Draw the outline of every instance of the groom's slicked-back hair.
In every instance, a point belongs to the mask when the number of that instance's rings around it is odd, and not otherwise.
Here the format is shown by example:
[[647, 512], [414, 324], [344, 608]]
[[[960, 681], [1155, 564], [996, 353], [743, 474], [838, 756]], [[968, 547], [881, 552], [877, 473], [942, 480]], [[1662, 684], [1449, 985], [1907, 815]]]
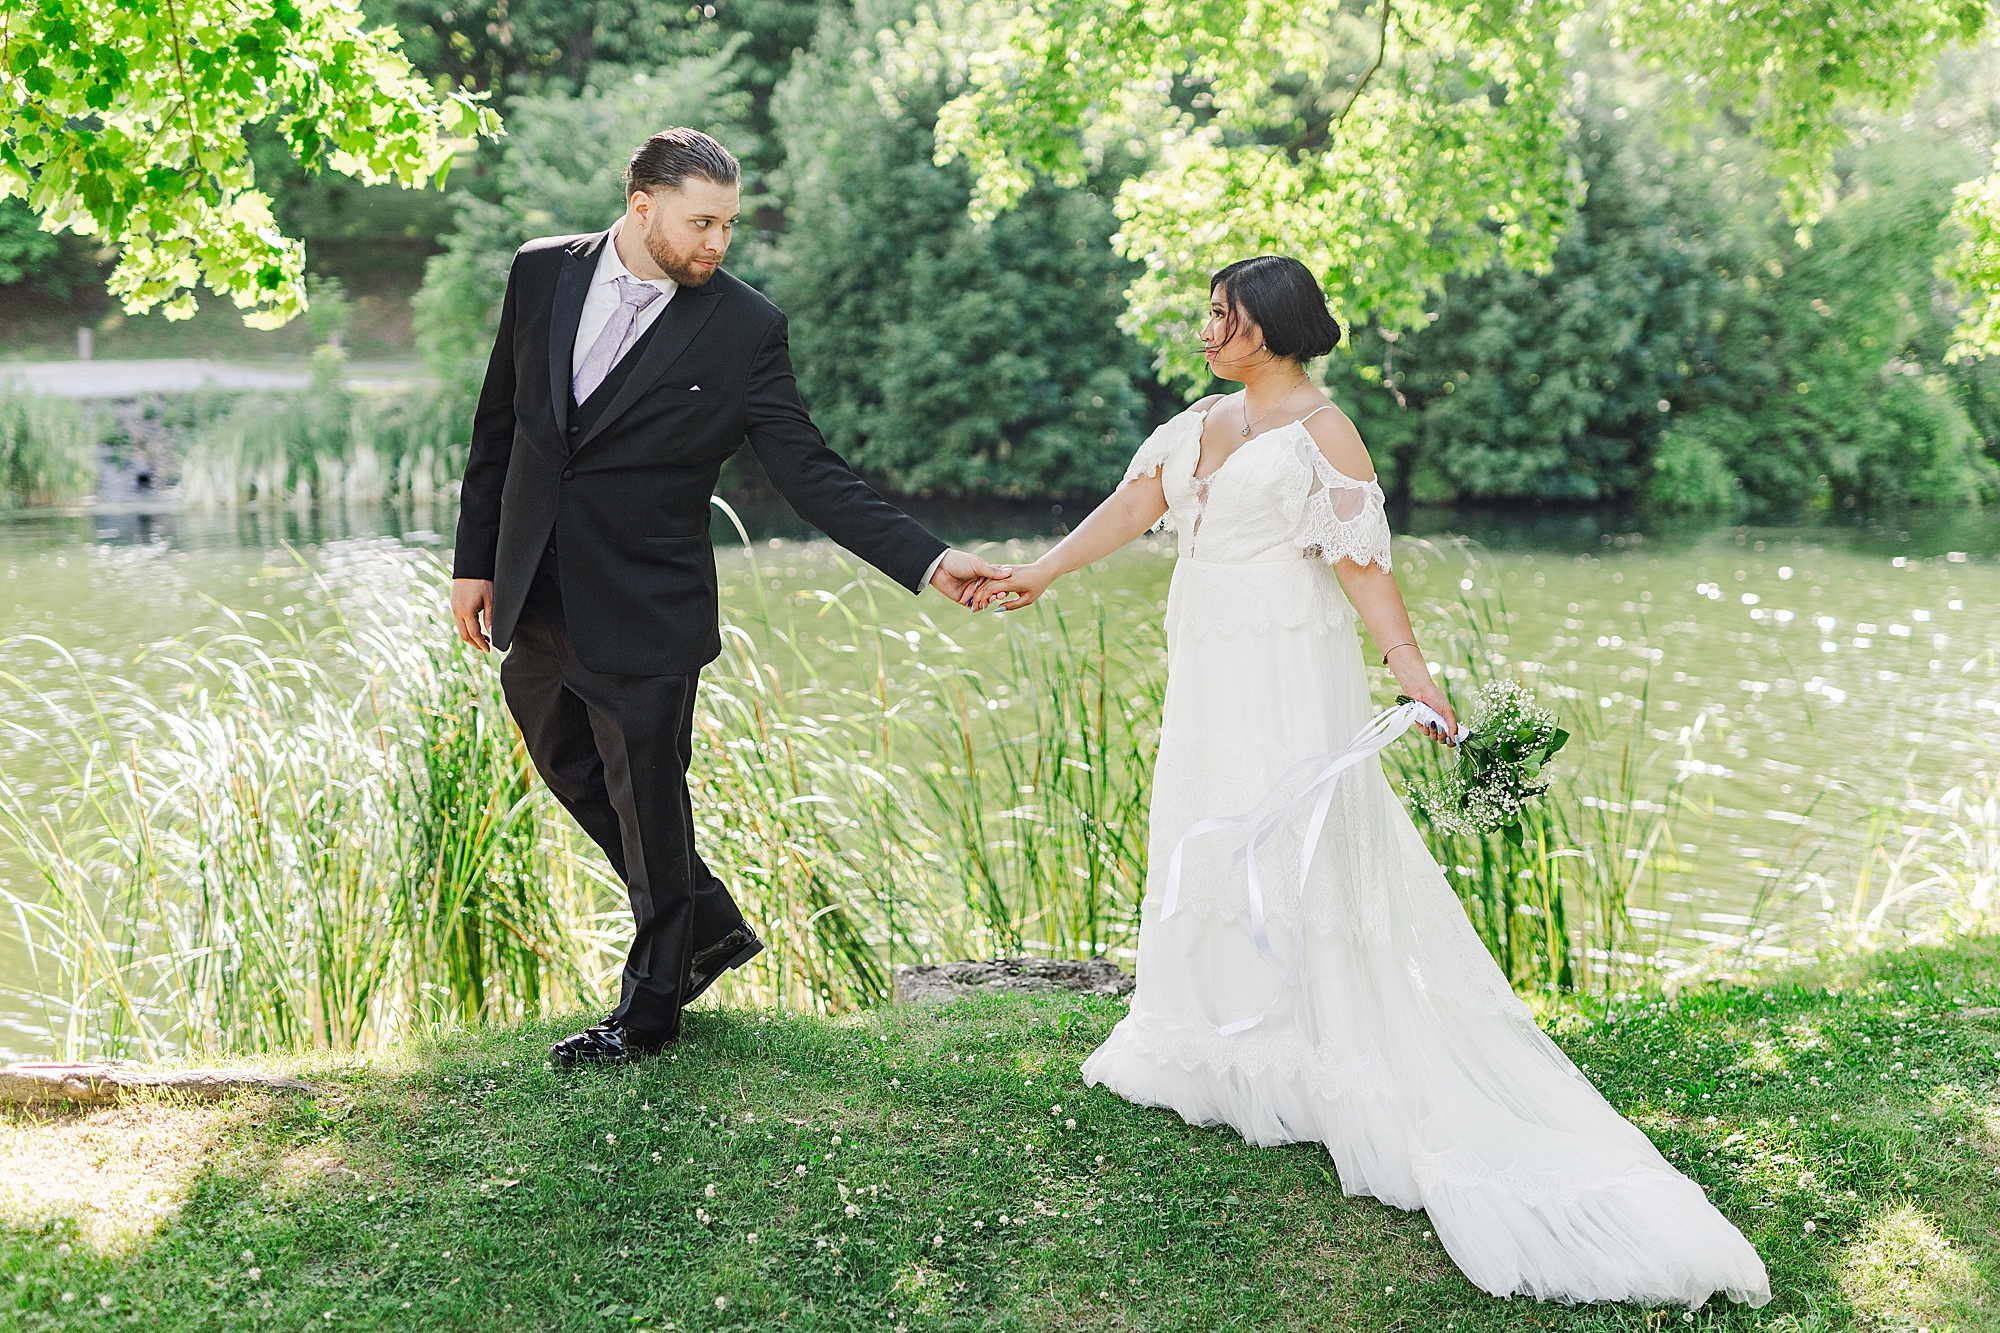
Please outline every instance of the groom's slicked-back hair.
[[1239, 315], [1250, 319], [1261, 329], [1268, 352], [1304, 363], [1329, 354], [1343, 338], [1343, 329], [1329, 310], [1324, 293], [1308, 268], [1294, 258], [1266, 254], [1233, 263], [1213, 275], [1210, 292], [1221, 289], [1230, 312], [1225, 321], [1225, 337], [1233, 336]]
[[680, 188], [689, 178], [699, 178], [724, 187], [740, 183], [740, 164], [734, 155], [711, 136], [688, 127], [674, 127], [652, 135], [632, 155], [625, 173], [626, 199], [636, 192]]

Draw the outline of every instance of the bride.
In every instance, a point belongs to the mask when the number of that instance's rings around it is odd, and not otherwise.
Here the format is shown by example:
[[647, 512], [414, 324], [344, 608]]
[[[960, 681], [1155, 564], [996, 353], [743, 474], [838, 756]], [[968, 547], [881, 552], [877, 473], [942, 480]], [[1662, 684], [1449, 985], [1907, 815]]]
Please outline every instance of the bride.
[[1358, 615], [1404, 693], [1436, 710], [1429, 732], [1447, 742], [1457, 722], [1429, 673], [1391, 569], [1390, 533], [1370, 459], [1352, 423], [1307, 379], [1306, 363], [1333, 350], [1341, 334], [1310, 271], [1291, 258], [1257, 256], [1217, 273], [1203, 337], [1211, 370], [1243, 391], [1205, 398], [1157, 430], [1137, 452], [1121, 488], [1043, 558], [983, 587], [978, 604], [1025, 608], [1063, 574], [1097, 561], [1165, 520], [1180, 542], [1166, 611], [1169, 675], [1152, 801], [1149, 881], [1141, 912], [1137, 989], [1129, 1013], [1082, 1066], [1086, 1080], [1201, 1125], [1229, 1124], [1256, 1146], [1316, 1140], [1333, 1155], [1344, 1190], [1426, 1213], [1459, 1268], [1485, 1292], [1555, 1300], [1701, 1304], [1716, 1290], [1756, 1306], [1769, 1300], [1767, 1273], [1750, 1243], [1576, 1070], [1511, 991], [1374, 759], [1344, 773], [1319, 836], [1284, 819], [1254, 853], [1262, 888], [1254, 888], [1238, 854], [1244, 835], [1183, 837], [1199, 822], [1292, 800], [1305, 785], [1300, 761], [1347, 745], [1373, 713], [1355, 626]]

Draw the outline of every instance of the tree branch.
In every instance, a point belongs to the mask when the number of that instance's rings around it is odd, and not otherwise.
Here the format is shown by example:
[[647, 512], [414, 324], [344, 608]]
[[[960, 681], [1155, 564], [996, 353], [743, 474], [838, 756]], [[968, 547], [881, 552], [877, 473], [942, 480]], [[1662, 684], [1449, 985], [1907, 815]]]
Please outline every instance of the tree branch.
[[1378, 38], [1378, 48], [1372, 63], [1361, 75], [1347, 101], [1338, 114], [1333, 117], [1329, 125], [1329, 130], [1340, 125], [1358, 100], [1366, 85], [1384, 62], [1391, 15], [1391, 0], [1380, 0], [1381, 8]]

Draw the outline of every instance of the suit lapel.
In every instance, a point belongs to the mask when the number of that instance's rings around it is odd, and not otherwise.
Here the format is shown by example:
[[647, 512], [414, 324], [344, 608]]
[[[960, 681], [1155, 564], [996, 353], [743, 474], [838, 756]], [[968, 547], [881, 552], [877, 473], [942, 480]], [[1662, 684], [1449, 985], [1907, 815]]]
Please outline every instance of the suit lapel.
[[646, 392], [651, 389], [694, 340], [716, 306], [721, 288], [712, 282], [699, 288], [679, 288], [666, 308], [633, 370], [600, 416], [576, 447], [580, 450], [634, 404]]
[[566, 250], [563, 265], [559, 273], [549, 326], [549, 346], [551, 395], [559, 439], [567, 431], [574, 348], [582, 310], [597, 264], [600, 248], [606, 241], [608, 231], [588, 238]]

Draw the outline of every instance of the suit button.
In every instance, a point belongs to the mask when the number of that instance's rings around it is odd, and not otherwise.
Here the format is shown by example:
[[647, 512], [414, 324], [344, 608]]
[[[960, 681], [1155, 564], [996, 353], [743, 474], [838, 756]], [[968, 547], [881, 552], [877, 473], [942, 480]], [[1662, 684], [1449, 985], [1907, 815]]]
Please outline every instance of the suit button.
[[566, 469], [562, 472], [561, 476], [563, 480], [568, 480], [574, 478], [574, 473], [573, 469]]
[[572, 425], [568, 427], [568, 433], [571, 435], [576, 435], [580, 433], [580, 425]]

